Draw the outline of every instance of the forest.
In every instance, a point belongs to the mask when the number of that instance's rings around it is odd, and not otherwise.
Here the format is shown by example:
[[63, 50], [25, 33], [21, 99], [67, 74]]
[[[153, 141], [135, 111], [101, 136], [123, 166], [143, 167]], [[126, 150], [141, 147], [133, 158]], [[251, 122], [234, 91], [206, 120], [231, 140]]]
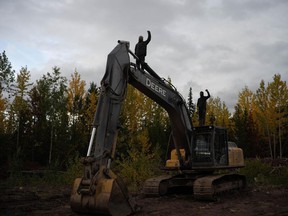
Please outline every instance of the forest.
[[[16, 74], [4, 50], [0, 55], [0, 169], [2, 174], [12, 170], [26, 170], [46, 168], [61, 170], [67, 170], [71, 164], [86, 154], [91, 133], [93, 120], [100, 89], [97, 83], [93, 82], [87, 84], [81, 77], [81, 73], [76, 70], [72, 72], [70, 77], [64, 77], [60, 68], [56, 66], [33, 83], [31, 79], [31, 73], [27, 66], [23, 67]], [[288, 87], [286, 81], [281, 79], [281, 75], [276, 74], [271, 77], [272, 82], [259, 81], [259, 86], [256, 91], [252, 91], [246, 86], [239, 92], [237, 102], [234, 107], [234, 112], [230, 113], [224, 101], [217, 97], [211, 97], [207, 104], [207, 124], [228, 127], [229, 140], [237, 143], [243, 150], [246, 158], [282, 158], [288, 156]], [[116, 169], [120, 170], [123, 176], [128, 175], [132, 176], [137, 171], [151, 176], [155, 164], [161, 165], [168, 155], [167, 147], [170, 131], [170, 125], [167, 113], [158, 105], [132, 87], [128, 87], [127, 96], [123, 105], [121, 115], [119, 120], [121, 125], [118, 137], [115, 161]], [[194, 126], [198, 126], [196, 105], [195, 107], [192, 86], [184, 96], [187, 102], [187, 106]], [[141, 181], [138, 178], [133, 181]]]

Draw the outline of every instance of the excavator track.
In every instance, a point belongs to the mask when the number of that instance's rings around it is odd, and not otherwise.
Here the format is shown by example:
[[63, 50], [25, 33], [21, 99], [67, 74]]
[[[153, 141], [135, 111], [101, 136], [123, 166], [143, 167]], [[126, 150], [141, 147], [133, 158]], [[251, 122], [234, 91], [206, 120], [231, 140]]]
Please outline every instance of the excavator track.
[[[174, 188], [173, 192], [183, 191], [183, 187], [186, 188], [186, 192], [191, 189], [191, 194], [193, 190], [193, 195], [195, 199], [204, 200], [217, 200], [217, 198], [220, 194], [234, 190], [238, 190], [242, 189], [246, 187], [246, 179], [244, 175], [236, 174], [220, 174], [218, 175], [208, 175], [204, 176], [194, 175], [190, 176], [180, 175], [173, 176], [169, 175], [164, 175], [146, 180], [144, 186], [143, 191], [146, 196], [162, 196], [167, 194], [171, 192], [170, 189]], [[179, 189], [181, 188], [182, 190], [176, 190]], [[193, 189], [190, 187], [193, 186]]]
[[151, 178], [145, 181], [143, 189], [143, 193], [147, 196], [161, 196], [167, 194], [168, 190], [169, 180], [173, 177], [170, 175], [164, 175], [153, 178]]
[[234, 190], [238, 190], [242, 189], [246, 187], [246, 178], [244, 175], [236, 174], [223, 174], [221, 175], [214, 175], [202, 177], [195, 180], [193, 187], [193, 191], [194, 197], [195, 199], [204, 200], [216, 200], [218, 195], [222, 193]]

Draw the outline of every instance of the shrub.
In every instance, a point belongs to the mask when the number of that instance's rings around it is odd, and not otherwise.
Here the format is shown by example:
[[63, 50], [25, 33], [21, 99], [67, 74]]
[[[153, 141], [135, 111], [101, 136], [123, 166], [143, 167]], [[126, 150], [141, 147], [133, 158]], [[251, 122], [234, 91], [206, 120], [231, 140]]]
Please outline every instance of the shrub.
[[254, 159], [247, 159], [246, 162], [246, 166], [240, 170], [240, 173], [244, 174], [246, 176], [248, 183], [252, 184], [261, 185], [288, 185], [288, 167], [286, 166], [272, 166], [272, 162], [267, 162], [258, 158]]
[[64, 175], [64, 180], [66, 184], [73, 184], [73, 183], [75, 179], [83, 176], [83, 164], [80, 162], [80, 158], [77, 154], [74, 158], [70, 158], [67, 163], [67, 170]]
[[240, 172], [246, 176], [248, 183], [261, 182], [265, 182], [265, 176], [267, 177], [269, 173], [271, 170], [271, 166], [270, 164], [262, 163], [263, 162], [259, 159], [257, 158], [255, 159], [247, 159], [245, 162], [245, 167], [240, 170]]
[[159, 151], [156, 147], [152, 154], [146, 151], [142, 151], [136, 148], [131, 148], [128, 152], [128, 156], [122, 158], [115, 161], [115, 168], [117, 172], [123, 179], [127, 186], [130, 191], [137, 191], [141, 189], [143, 184], [145, 180], [151, 177], [156, 173], [159, 172], [160, 156]]

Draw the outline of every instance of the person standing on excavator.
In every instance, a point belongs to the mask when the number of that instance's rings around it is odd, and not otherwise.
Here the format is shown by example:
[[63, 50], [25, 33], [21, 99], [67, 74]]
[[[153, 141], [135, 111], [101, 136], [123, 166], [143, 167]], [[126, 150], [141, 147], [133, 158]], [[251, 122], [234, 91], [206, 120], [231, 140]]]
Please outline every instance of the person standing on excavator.
[[135, 47], [135, 55], [139, 58], [137, 59], [136, 60], [136, 64], [139, 69], [141, 64], [141, 69], [143, 69], [143, 65], [145, 61], [145, 57], [147, 53], [147, 46], [151, 39], [151, 34], [149, 30], [147, 31], [148, 33], [148, 37], [146, 41], [143, 41], [143, 36], [139, 36], [138, 42]]
[[199, 126], [203, 126], [205, 125], [206, 111], [206, 102], [209, 97], [210, 99], [210, 94], [208, 90], [206, 89], [205, 91], [207, 92], [207, 96], [204, 96], [204, 92], [202, 90], [200, 93], [200, 97], [197, 102], [198, 113], [199, 117]]

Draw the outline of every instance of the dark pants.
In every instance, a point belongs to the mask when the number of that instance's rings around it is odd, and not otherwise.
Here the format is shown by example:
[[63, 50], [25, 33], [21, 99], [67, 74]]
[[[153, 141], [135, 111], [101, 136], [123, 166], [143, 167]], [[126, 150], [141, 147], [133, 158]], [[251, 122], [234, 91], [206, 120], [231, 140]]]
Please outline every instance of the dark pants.
[[204, 126], [205, 125], [206, 111], [207, 110], [199, 112], [199, 126]]
[[141, 67], [142, 71], [144, 69], [143, 66], [143, 65], [145, 61], [145, 56], [140, 56], [139, 58], [139, 55], [137, 60], [136, 58], [136, 64], [139, 69], [140, 69], [140, 65]]

